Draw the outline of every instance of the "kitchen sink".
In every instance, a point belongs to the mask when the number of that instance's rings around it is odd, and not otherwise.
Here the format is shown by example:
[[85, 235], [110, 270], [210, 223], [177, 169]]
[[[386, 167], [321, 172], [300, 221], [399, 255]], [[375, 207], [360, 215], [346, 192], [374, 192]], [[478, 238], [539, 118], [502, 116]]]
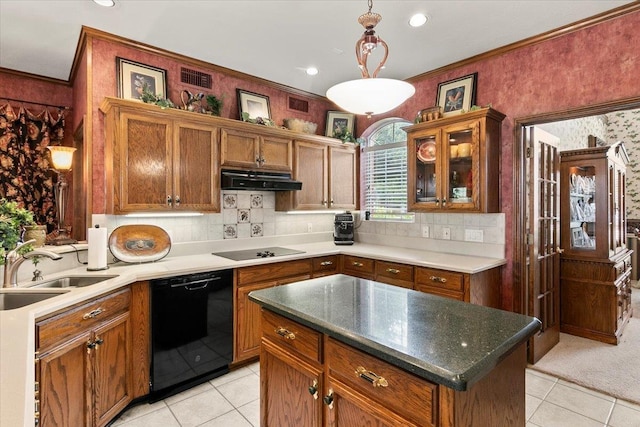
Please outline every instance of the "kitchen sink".
[[57, 296], [66, 292], [67, 291], [59, 291], [55, 292], [10, 292], [0, 293], [0, 310], [10, 310], [20, 308], [35, 303]]
[[117, 275], [102, 275], [98, 276], [68, 276], [36, 283], [29, 288], [73, 288], [89, 286], [107, 280], [117, 277]]

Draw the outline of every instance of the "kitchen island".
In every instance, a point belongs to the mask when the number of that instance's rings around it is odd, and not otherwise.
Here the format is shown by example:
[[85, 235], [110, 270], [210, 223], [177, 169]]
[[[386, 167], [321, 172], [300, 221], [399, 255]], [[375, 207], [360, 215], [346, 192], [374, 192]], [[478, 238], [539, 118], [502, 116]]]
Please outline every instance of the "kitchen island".
[[509, 312], [479, 306], [340, 274], [252, 292], [248, 297], [263, 307], [261, 359], [261, 426], [321, 426], [324, 419], [331, 425], [478, 426], [525, 426], [525, 388], [526, 342], [541, 326], [537, 319]]

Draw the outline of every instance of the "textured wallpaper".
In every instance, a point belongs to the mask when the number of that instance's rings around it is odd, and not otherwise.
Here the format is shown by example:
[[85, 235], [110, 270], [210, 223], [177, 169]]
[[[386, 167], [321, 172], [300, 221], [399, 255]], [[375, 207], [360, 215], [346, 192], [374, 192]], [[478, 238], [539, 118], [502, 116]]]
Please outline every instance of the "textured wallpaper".
[[627, 169], [627, 217], [631, 219], [640, 219], [640, 109], [611, 113], [607, 115], [608, 120], [607, 135], [605, 140], [611, 143], [619, 141], [624, 141], [626, 149], [630, 159]]

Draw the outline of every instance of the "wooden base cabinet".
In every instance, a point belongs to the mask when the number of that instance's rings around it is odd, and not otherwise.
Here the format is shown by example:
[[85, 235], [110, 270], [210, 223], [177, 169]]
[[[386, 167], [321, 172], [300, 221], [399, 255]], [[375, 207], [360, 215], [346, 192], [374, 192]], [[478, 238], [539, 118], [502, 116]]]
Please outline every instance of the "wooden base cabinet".
[[73, 426], [104, 426], [132, 401], [132, 359], [131, 354], [132, 338], [129, 306], [130, 308], [131, 290], [127, 288], [86, 304], [77, 306], [36, 322], [36, 391], [37, 418], [41, 427]]
[[457, 391], [416, 376], [389, 363], [267, 310], [262, 310], [261, 381], [261, 427], [333, 426], [338, 427], [369, 426], [386, 427], [454, 427], [525, 426], [525, 387], [526, 343], [517, 348], [484, 377], [464, 391]]

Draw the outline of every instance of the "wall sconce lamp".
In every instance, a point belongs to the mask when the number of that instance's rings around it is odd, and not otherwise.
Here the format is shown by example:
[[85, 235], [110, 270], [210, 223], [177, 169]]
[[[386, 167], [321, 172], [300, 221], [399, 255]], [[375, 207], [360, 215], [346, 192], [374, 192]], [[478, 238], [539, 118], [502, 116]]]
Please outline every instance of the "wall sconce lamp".
[[[365, 28], [365, 32], [356, 43], [356, 58], [363, 78], [356, 80], [352, 80], [337, 84], [328, 89], [326, 96], [337, 105], [347, 111], [356, 114], [365, 115], [370, 119], [371, 115], [384, 113], [398, 107], [415, 93], [415, 88], [405, 81], [385, 78], [377, 78], [378, 72], [383, 68], [388, 56], [388, 46], [375, 32], [374, 28], [382, 19], [382, 15], [372, 12], [373, 2], [368, 0], [369, 11], [358, 18], [358, 22]], [[374, 72], [370, 74], [367, 65], [367, 61], [372, 51], [380, 45], [384, 49], [383, 57]]]
[[76, 148], [61, 146], [48, 146], [47, 148], [50, 150], [53, 167], [58, 176], [57, 182], [55, 186], [55, 196], [58, 226], [58, 235], [50, 243], [54, 245], [63, 245], [77, 243], [77, 241], [73, 239], [68, 235], [65, 220], [65, 213], [67, 200], [68, 186], [66, 178], [66, 174], [71, 170], [74, 152], [76, 151]]

